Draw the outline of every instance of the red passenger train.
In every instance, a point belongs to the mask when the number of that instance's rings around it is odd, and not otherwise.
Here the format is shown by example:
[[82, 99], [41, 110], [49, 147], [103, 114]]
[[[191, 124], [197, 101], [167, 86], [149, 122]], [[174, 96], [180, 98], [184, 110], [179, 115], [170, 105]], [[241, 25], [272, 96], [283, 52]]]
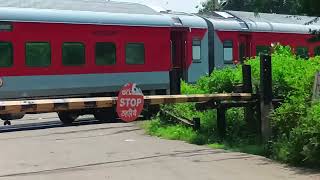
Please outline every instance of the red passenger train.
[[[181, 70], [180, 77], [191, 84], [201, 77], [210, 73], [215, 69], [240, 62], [247, 57], [254, 56], [263, 51], [268, 51], [272, 42], [278, 42], [291, 45], [303, 56], [312, 56], [320, 53], [320, 43], [311, 44], [307, 40], [310, 36], [309, 29], [320, 29], [319, 24], [303, 25], [313, 17], [292, 17], [284, 15], [262, 14], [255, 16], [249, 12], [215, 12], [209, 15], [200, 15], [169, 12], [159, 12], [147, 6], [133, 3], [107, 2], [103, 0], [86, 1], [82, 0], [67, 0], [57, 2], [53, 0], [36, 0], [30, 1], [12, 0], [8, 1], [0, 0], [0, 99], [22, 99], [50, 97], [77, 97], [100, 96], [113, 96], [125, 84], [129, 82], [137, 83], [145, 94], [171, 94], [177, 89], [178, 81], [173, 72], [177, 69]], [[98, 109], [84, 112], [59, 112], [60, 119], [67, 124], [74, 121], [77, 116], [86, 113], [94, 114], [97, 118], [114, 116], [114, 109]], [[18, 117], [13, 115], [3, 115], [1, 119], [12, 119]]]

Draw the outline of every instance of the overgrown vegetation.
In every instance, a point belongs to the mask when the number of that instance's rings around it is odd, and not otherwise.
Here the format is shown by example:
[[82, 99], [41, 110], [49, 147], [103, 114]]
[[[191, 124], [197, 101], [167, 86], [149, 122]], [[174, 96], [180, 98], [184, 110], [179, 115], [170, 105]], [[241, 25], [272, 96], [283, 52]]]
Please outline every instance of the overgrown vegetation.
[[[146, 124], [147, 131], [152, 135], [160, 136], [168, 139], [183, 140], [191, 143], [203, 145], [206, 144], [225, 149], [231, 149], [254, 154], [264, 155], [276, 159], [280, 161], [297, 165], [320, 166], [320, 103], [311, 101], [314, 78], [315, 73], [320, 70], [320, 57], [311, 58], [308, 60], [302, 59], [291, 53], [290, 47], [277, 46], [274, 50], [272, 57], [273, 77], [273, 88], [274, 96], [284, 98], [285, 102], [277, 109], [272, 114], [272, 120], [273, 136], [271, 142], [267, 144], [259, 144], [257, 135], [250, 132], [244, 119], [242, 108], [232, 109], [228, 110], [227, 115], [227, 135], [224, 141], [220, 141], [217, 135], [216, 124], [216, 114], [215, 110], [200, 112], [195, 111], [194, 104], [184, 104], [168, 105], [161, 107], [183, 117], [188, 118], [201, 117], [201, 129], [198, 133], [191, 129], [181, 125], [177, 125], [171, 121], [166, 117], [156, 117], [156, 119]], [[241, 67], [235, 67], [216, 70], [209, 76], [203, 77], [194, 86], [182, 82], [182, 93], [187, 94], [217, 93], [230, 92], [234, 92], [233, 86], [240, 83], [242, 78]], [[252, 65], [253, 83], [256, 91], [259, 84], [260, 63], [258, 58], [252, 58], [245, 63]]]

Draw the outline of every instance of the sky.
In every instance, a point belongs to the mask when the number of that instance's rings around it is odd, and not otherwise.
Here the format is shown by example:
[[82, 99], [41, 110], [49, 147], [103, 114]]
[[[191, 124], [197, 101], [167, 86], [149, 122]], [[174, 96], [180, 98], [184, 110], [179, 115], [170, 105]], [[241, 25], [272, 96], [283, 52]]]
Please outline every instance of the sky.
[[147, 5], [152, 7], [154, 8], [167, 10], [180, 11], [184, 12], [193, 13], [197, 12], [196, 6], [201, 4], [202, 1], [206, 1], [204, 0], [112, 0], [115, 1], [134, 2]]

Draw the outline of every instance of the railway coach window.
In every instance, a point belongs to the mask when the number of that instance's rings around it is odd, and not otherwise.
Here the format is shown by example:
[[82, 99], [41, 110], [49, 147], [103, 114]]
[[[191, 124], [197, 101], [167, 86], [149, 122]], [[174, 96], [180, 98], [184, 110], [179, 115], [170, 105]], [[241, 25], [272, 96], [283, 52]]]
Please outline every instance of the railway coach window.
[[199, 40], [193, 40], [192, 53], [193, 61], [194, 63], [201, 62], [201, 41]]
[[224, 63], [227, 64], [232, 64], [233, 62], [233, 41], [229, 41], [231, 40], [227, 41], [224, 41], [223, 44], [223, 53]]
[[299, 58], [308, 59], [309, 57], [309, 52], [307, 47], [303, 47], [301, 46], [296, 48], [296, 52], [297, 56], [301, 57]]
[[51, 63], [51, 48], [49, 43], [45, 42], [28, 42], [30, 43], [26, 43], [26, 62], [27, 66], [36, 67], [45, 67], [50, 65]]
[[145, 62], [145, 48], [143, 43], [128, 43], [126, 46], [126, 64], [144, 64]]
[[69, 43], [64, 43], [62, 49], [62, 57], [63, 65], [68, 66], [79, 66], [85, 64], [85, 49], [84, 44], [76, 42], [67, 42]]
[[116, 64], [116, 47], [114, 43], [111, 43], [100, 42], [96, 43], [96, 49], [95, 47], [96, 57], [96, 64], [99, 65], [112, 65]]
[[316, 46], [318, 47], [315, 47], [314, 52], [315, 57], [316, 56], [320, 56], [320, 46]]
[[13, 48], [11, 43], [9, 42], [0, 42], [0, 67], [9, 67], [13, 65]]

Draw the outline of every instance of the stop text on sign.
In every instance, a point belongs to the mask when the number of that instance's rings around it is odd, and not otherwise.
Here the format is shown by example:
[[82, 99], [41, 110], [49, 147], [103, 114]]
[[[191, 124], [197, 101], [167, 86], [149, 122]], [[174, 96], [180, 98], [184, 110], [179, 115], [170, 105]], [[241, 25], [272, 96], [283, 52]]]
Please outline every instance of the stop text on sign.
[[138, 99], [134, 98], [123, 98], [121, 99], [120, 100], [120, 107], [138, 107], [143, 103], [141, 99], [139, 97]]

